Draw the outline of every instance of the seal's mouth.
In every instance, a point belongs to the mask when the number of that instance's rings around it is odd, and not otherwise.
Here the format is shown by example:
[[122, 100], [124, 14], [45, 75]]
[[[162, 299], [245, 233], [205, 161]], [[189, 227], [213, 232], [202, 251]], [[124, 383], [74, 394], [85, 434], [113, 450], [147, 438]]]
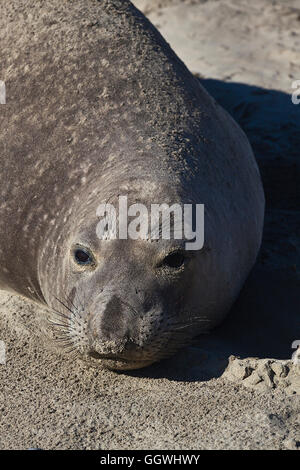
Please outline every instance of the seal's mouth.
[[[152, 310], [141, 318], [137, 313], [135, 317], [129, 315], [126, 309], [126, 315], [114, 310], [109, 311], [111, 317], [116, 312], [116, 322], [106, 321], [102, 314], [91, 315], [87, 309], [85, 315], [74, 305], [74, 298], [70, 307], [57, 299], [68, 311], [68, 315], [62, 310], [51, 308], [51, 315], [47, 320], [51, 327], [51, 338], [67, 353], [75, 357], [79, 357], [87, 364], [92, 367], [114, 370], [129, 370], [145, 368], [156, 362], [169, 357], [183, 347], [190, 343], [196, 332], [196, 324], [200, 326], [203, 332], [203, 322], [207, 322], [206, 318], [190, 314], [186, 320], [187, 312], [185, 312], [184, 321], [180, 318], [169, 319], [169, 315], [162, 310]], [[197, 327], [197, 334], [201, 333]], [[132, 325], [129, 324], [132, 318]]]
[[101, 354], [95, 351], [91, 351], [90, 353], [89, 351], [89, 356], [95, 359], [102, 360], [112, 360], [124, 362], [128, 362], [128, 360], [123, 357], [111, 354]]

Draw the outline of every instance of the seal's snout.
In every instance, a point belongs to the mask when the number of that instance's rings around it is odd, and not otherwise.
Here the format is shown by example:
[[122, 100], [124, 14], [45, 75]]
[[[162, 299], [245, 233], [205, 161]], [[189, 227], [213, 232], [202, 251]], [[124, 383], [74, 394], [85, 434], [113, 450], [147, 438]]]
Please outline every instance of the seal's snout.
[[[159, 305], [153, 305], [149, 310], [149, 303], [136, 302], [133, 294], [130, 303], [128, 299], [129, 295], [128, 289], [126, 301], [119, 295], [119, 291], [112, 292], [111, 285], [109, 289], [104, 289], [101, 293], [94, 301], [90, 309], [90, 315], [88, 323], [88, 347], [86, 350], [87, 355], [92, 364], [115, 370], [126, 370], [144, 367], [154, 362], [157, 357], [161, 348], [158, 346], [164, 342], [162, 341], [157, 342], [157, 334], [159, 330], [159, 324], [158, 317], [161, 317], [162, 311]], [[139, 291], [139, 298], [144, 297]], [[155, 344], [152, 342], [156, 339]]]

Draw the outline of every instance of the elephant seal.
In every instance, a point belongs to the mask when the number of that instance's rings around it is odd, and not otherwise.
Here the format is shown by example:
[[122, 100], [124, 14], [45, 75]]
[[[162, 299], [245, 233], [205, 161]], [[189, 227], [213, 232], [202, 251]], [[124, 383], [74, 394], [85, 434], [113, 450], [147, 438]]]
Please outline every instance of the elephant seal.
[[[50, 336], [66, 353], [78, 355], [90, 363], [113, 369], [131, 369], [143, 367], [170, 355], [183, 346], [193, 337], [211, 328], [222, 320], [235, 300], [256, 258], [261, 241], [264, 209], [264, 196], [259, 172], [247, 138], [235, 122], [209, 95], [178, 58], [152, 24], [128, 0], [91, 0], [61, 1], [11, 0], [2, 11], [0, 22], [1, 78], [6, 84], [6, 104], [1, 106], [1, 171], [0, 286], [46, 306]], [[120, 195], [126, 195], [130, 204], [139, 202], [148, 207], [153, 203], [205, 204], [205, 242], [202, 250], [184, 251], [181, 240], [114, 239], [102, 240], [97, 235], [97, 207], [104, 202], [115, 204]]]

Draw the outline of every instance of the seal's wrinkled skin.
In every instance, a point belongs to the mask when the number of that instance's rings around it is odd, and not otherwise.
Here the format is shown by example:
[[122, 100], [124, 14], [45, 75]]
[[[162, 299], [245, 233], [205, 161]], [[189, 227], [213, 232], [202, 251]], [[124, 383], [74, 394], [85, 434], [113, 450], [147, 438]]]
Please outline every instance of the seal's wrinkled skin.
[[[255, 260], [261, 241], [264, 207], [264, 197], [259, 172], [247, 139], [236, 123], [205, 91], [145, 17], [128, 0], [47, 0], [47, 16], [41, 15], [40, 8], [45, 3], [38, 0], [10, 0], [2, 9], [0, 21], [0, 79], [6, 82], [7, 104], [1, 105], [0, 138], [1, 146], [0, 199], [0, 286], [48, 306], [49, 332], [54, 327], [56, 344], [94, 364], [115, 369], [128, 369], [142, 367], [169, 355], [187, 343], [189, 339], [221, 321], [236, 298]], [[114, 240], [102, 241], [96, 236], [97, 206], [106, 201], [117, 204], [118, 195], [128, 195], [128, 203], [139, 202], [150, 208], [150, 203], [205, 203], [205, 244], [203, 250], [183, 253], [181, 241]], [[75, 262], [74, 251], [78, 246], [87, 248], [94, 261], [86, 267]], [[181, 261], [173, 266], [163, 261], [174, 251], [180, 250]]]

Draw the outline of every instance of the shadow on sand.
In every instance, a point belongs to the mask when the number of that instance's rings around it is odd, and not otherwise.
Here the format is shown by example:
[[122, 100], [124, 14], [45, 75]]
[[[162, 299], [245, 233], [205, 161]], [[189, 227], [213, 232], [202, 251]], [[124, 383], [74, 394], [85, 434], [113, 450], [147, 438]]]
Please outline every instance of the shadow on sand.
[[197, 338], [193, 346], [185, 349], [172, 358], [143, 370], [131, 374], [137, 376], [159, 378], [166, 377], [172, 380], [183, 381], [201, 381], [220, 376], [228, 364], [228, 356], [288, 359], [292, 354], [292, 342], [300, 339], [300, 198], [299, 194], [300, 154], [300, 107], [292, 104], [290, 95], [279, 91], [265, 89], [238, 83], [231, 83], [208, 79], [199, 81], [219, 103], [231, 114], [244, 130], [252, 146], [261, 171], [266, 197], [266, 212], [263, 242], [259, 257], [238, 299], [224, 323], [208, 335]]

